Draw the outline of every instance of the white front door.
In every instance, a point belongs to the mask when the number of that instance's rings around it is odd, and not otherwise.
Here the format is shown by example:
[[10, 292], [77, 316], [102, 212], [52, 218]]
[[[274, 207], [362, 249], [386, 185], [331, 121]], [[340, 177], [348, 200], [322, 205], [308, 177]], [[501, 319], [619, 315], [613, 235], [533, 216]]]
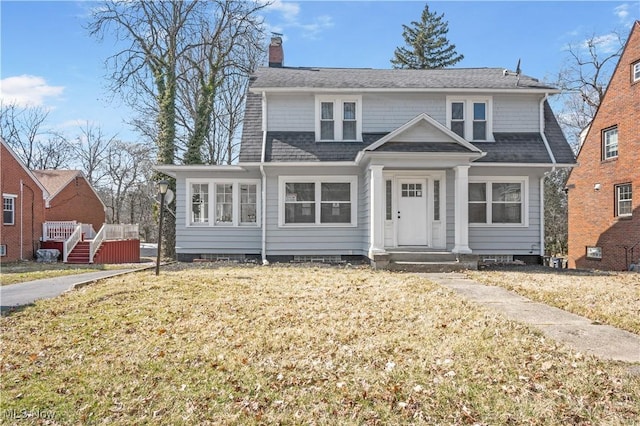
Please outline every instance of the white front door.
[[409, 246], [428, 246], [427, 190], [427, 180], [418, 178], [403, 178], [398, 180], [398, 208], [396, 213], [398, 234], [397, 235], [397, 241], [398, 245]]

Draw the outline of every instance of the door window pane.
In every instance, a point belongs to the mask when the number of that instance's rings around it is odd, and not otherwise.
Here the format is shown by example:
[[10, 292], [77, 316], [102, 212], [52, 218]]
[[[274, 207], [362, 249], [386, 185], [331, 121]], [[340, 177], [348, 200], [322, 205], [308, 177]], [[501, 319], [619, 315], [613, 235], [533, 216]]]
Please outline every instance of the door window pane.
[[392, 181], [390, 180], [386, 180], [386, 192], [386, 201], [385, 199], [386, 205], [386, 220], [392, 220]]
[[433, 206], [434, 212], [434, 220], [436, 221], [440, 220], [440, 181], [438, 180], [434, 180]]

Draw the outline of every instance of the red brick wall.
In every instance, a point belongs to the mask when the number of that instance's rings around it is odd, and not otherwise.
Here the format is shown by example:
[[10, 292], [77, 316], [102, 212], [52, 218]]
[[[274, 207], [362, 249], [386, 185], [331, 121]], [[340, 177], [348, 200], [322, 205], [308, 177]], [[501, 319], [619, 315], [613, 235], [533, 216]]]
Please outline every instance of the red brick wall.
[[51, 200], [50, 205], [45, 211], [47, 221], [69, 221], [74, 220], [80, 223], [88, 224], [92, 224], [96, 233], [106, 221], [104, 207], [84, 177], [76, 177], [59, 193]]
[[[0, 185], [2, 193], [16, 195], [15, 202], [15, 214], [14, 225], [6, 225], [2, 223], [0, 230], [0, 243], [7, 246], [7, 255], [0, 258], [0, 263], [10, 262], [22, 259], [29, 260], [33, 258], [35, 251], [39, 246], [39, 241], [42, 235], [42, 224], [44, 220], [44, 203], [42, 190], [7, 149], [0, 142]], [[24, 185], [21, 194], [21, 179]]]
[[[601, 105], [595, 117], [577, 158], [578, 166], [572, 171], [568, 181], [569, 223], [569, 268], [588, 268], [608, 270], [626, 270], [631, 262], [637, 262], [640, 257], [640, 243], [634, 250], [635, 259], [625, 258], [625, 246], [628, 258], [630, 254], [629, 248], [640, 241], [640, 81], [632, 83], [631, 66], [640, 60], [640, 23], [636, 22]], [[632, 216], [628, 218], [615, 217], [615, 184], [632, 183]], [[602, 161], [602, 130], [618, 125], [618, 158]], [[602, 260], [586, 259], [586, 246], [602, 247]], [[598, 192], [594, 188], [595, 183], [601, 184]]]

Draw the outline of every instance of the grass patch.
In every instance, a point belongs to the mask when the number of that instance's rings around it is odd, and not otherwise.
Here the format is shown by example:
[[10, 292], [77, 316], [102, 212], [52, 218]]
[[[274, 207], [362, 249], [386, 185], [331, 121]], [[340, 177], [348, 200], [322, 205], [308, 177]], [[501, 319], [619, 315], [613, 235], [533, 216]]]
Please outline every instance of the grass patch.
[[35, 306], [0, 319], [3, 333], [0, 349], [2, 413], [34, 409], [53, 414], [61, 424], [359, 424], [633, 424], [640, 415], [640, 377], [628, 373], [628, 365], [599, 361], [561, 347], [531, 329], [464, 301], [453, 293], [415, 275], [373, 271], [367, 268], [342, 269], [315, 267], [219, 267], [174, 265], [163, 268], [160, 278], [147, 271], [106, 280], [53, 300], [36, 302]]
[[[143, 266], [147, 263], [125, 264], [97, 264], [85, 265], [58, 263], [19, 262], [4, 264], [0, 265], [0, 285], [7, 285], [47, 278], [53, 278], [63, 276], [87, 273], [103, 270], [117, 269], [138, 268]], [[148, 259], [140, 259], [146, 261], [150, 264]]]
[[605, 324], [611, 325], [640, 335], [640, 274], [628, 272], [593, 272], [570, 270], [561, 270], [539, 267], [523, 267], [514, 269], [496, 270], [488, 270], [468, 273], [469, 277], [485, 284], [504, 287], [530, 299], [557, 307]]

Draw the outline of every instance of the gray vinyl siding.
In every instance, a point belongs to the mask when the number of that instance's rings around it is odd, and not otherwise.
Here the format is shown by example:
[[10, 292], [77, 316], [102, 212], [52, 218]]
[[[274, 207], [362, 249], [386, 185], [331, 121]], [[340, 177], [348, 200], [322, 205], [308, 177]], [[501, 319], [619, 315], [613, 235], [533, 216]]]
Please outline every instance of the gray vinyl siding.
[[[403, 93], [399, 94], [387, 93], [369, 93], [362, 96], [362, 132], [367, 133], [383, 133], [392, 131], [406, 123], [420, 114], [425, 113], [446, 126], [446, 95], [435, 93]], [[269, 94], [267, 100], [268, 130], [273, 131], [315, 131], [315, 96], [311, 93], [298, 93], [296, 94]], [[493, 108], [492, 112], [494, 132], [539, 132], [539, 95], [500, 94], [493, 96]], [[475, 96], [485, 96], [472, 93], [456, 93], [456, 97]]]
[[444, 124], [446, 120], [446, 96], [443, 94], [414, 94], [405, 93], [401, 94], [365, 94], [363, 97], [363, 132], [367, 133], [388, 132], [392, 131], [401, 126], [422, 113], [426, 113], [439, 122]]
[[493, 96], [493, 132], [539, 132], [540, 99], [540, 95], [520, 95], [503, 94]]
[[267, 114], [268, 118], [267, 125], [269, 131], [315, 131], [315, 99], [314, 94], [288, 94], [284, 95], [280, 94], [269, 94], [267, 97]]
[[474, 254], [505, 254], [518, 255], [539, 254], [540, 246], [540, 228], [541, 224], [540, 207], [540, 178], [546, 170], [541, 169], [472, 167], [469, 172], [470, 177], [495, 176], [528, 176], [528, 211], [529, 219], [527, 227], [483, 227], [469, 226], [469, 245]]
[[319, 168], [315, 167], [266, 167], [267, 177], [267, 227], [267, 255], [358, 255], [367, 254], [362, 250], [365, 234], [368, 230], [367, 225], [362, 220], [363, 196], [358, 197], [357, 227], [332, 227], [328, 226], [308, 227], [279, 227], [279, 176], [299, 176], [303, 177], [338, 176], [358, 176], [358, 194], [363, 193], [363, 179], [359, 168], [351, 166]]
[[[188, 210], [186, 180], [186, 172], [177, 175], [176, 184], [176, 253], [181, 254], [259, 254], [261, 250], [261, 231], [259, 218], [257, 226], [237, 226], [233, 227], [213, 226], [186, 226]], [[215, 174], [204, 172], [189, 172], [188, 179], [260, 179], [259, 171], [248, 172], [227, 172]]]

